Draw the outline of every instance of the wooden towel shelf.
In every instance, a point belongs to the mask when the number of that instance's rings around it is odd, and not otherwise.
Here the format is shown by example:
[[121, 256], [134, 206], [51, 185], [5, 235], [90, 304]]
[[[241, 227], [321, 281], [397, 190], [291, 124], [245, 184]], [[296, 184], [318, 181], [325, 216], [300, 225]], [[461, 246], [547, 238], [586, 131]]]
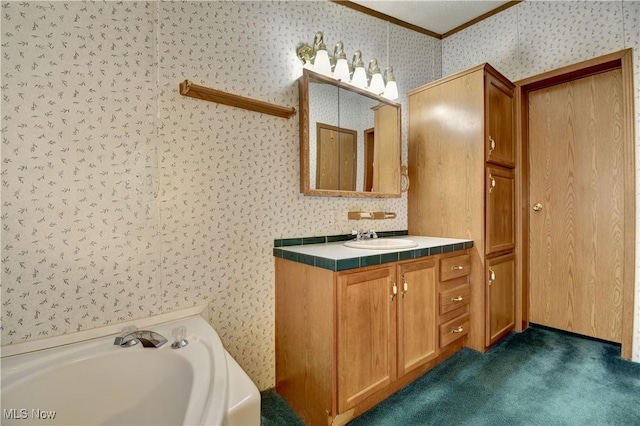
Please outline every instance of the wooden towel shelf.
[[240, 108], [284, 118], [289, 118], [296, 114], [296, 109], [292, 107], [290, 108], [272, 104], [262, 101], [236, 95], [210, 88], [193, 84], [188, 80], [180, 83], [179, 89], [181, 95]]

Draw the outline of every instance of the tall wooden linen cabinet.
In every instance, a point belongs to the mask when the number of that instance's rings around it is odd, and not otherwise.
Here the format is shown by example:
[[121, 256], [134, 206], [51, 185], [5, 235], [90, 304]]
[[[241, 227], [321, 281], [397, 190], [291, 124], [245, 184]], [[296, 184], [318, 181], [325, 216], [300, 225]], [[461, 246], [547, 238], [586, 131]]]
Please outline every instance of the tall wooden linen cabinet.
[[515, 265], [517, 260], [515, 252], [515, 166], [514, 85], [487, 63], [414, 89], [409, 92], [409, 157], [408, 226], [409, 234], [439, 237], [468, 238], [475, 242], [471, 251], [471, 291], [469, 347], [482, 352], [508, 334], [515, 327]]

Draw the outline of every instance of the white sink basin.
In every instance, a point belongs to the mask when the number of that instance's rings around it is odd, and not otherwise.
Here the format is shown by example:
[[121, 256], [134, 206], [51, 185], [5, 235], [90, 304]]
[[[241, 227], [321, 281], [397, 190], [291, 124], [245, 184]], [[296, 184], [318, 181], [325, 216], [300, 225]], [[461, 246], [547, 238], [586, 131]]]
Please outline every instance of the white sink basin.
[[402, 249], [415, 247], [418, 245], [415, 241], [407, 239], [383, 238], [379, 238], [377, 239], [370, 239], [357, 241], [353, 240], [343, 243], [346, 247], [362, 249], [379, 250], [383, 250]]

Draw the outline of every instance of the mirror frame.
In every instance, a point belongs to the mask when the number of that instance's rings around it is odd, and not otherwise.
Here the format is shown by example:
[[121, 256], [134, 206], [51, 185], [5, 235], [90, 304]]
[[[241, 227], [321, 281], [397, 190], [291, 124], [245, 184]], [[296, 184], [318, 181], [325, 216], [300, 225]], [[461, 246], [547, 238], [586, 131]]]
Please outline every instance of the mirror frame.
[[[401, 163], [402, 139], [401, 104], [387, 99], [351, 85], [307, 69], [303, 69], [303, 75], [298, 79], [299, 91], [299, 121], [300, 143], [300, 192], [305, 195], [316, 196], [355, 197], [384, 198], [397, 198], [401, 196]], [[347, 90], [375, 100], [380, 103], [392, 106], [397, 108], [398, 138], [397, 136], [398, 149], [397, 168], [398, 172], [397, 191], [392, 193], [333, 190], [310, 188], [310, 148], [309, 137], [310, 133], [309, 112], [309, 84], [310, 80], [318, 81], [337, 86], [339, 90]]]

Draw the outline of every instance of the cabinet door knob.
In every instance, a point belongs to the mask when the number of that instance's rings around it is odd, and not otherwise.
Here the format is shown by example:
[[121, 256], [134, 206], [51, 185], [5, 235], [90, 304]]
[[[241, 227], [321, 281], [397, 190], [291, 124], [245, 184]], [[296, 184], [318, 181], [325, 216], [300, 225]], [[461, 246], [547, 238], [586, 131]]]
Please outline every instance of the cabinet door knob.
[[532, 206], [532, 209], [537, 212], [541, 211], [543, 208], [542, 204], [541, 203], [537, 203]]
[[490, 184], [489, 187], [489, 193], [491, 193], [496, 186], [496, 182], [492, 175], [489, 175]]
[[458, 296], [458, 297], [451, 298], [451, 301], [454, 302], [459, 302], [463, 300], [463, 297], [462, 296]]
[[408, 290], [408, 284], [406, 280], [403, 275], [402, 280], [403, 278], [403, 287], [402, 296], [404, 297]]
[[489, 155], [491, 155], [493, 151], [496, 147], [496, 143], [494, 139], [490, 136], [489, 137], [490, 147], [489, 151]]
[[451, 331], [452, 334], [456, 333], [460, 333], [463, 332], [463, 328], [464, 327], [460, 326], [456, 328]]
[[491, 287], [491, 284], [495, 281], [496, 277], [495, 272], [491, 269], [489, 269], [489, 284]]
[[392, 292], [391, 299], [392, 303], [394, 301], [398, 291], [397, 286], [395, 282], [396, 281], [392, 282]]

